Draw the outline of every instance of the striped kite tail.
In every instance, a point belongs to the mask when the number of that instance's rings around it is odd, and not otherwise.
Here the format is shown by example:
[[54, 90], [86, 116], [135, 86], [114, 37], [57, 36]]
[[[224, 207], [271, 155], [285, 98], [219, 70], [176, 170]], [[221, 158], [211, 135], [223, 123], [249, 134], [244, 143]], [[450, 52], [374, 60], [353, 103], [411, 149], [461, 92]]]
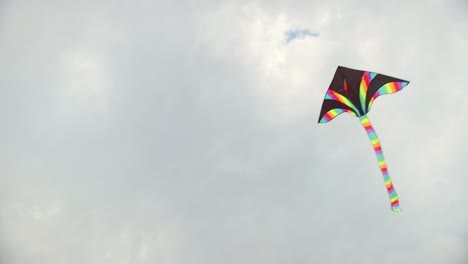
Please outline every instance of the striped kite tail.
[[379, 166], [381, 170], [390, 200], [391, 206], [392, 211], [400, 213], [401, 209], [399, 205], [399, 201], [398, 196], [393, 186], [390, 176], [388, 172], [386, 161], [385, 161], [381, 146], [380, 141], [375, 131], [366, 115], [360, 117], [361, 123], [365, 129], [370, 139], [376, 155], [377, 157]]

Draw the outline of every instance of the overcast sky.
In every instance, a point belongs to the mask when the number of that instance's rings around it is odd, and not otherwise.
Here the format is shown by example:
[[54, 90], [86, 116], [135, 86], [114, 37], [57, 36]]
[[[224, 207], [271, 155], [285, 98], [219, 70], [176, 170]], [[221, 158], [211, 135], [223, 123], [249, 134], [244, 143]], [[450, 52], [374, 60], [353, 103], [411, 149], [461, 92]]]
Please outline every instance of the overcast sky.
[[[468, 106], [466, 97], [468, 66], [468, 5], [465, 0], [389, 1], [227, 1], [15, 1], [1, 0], [0, 9], [0, 264], [49, 264], [158, 263], [162, 264], [275, 263], [384, 263], [468, 264], [468, 203], [466, 166], [468, 143]], [[367, 135], [356, 118], [346, 113], [326, 124], [316, 124], [324, 96], [337, 65], [382, 73], [412, 82], [399, 93], [379, 97], [368, 114], [379, 136], [404, 213], [396, 214], [391, 211], [379, 167]], [[300, 28], [320, 35], [287, 42], [286, 32]]]

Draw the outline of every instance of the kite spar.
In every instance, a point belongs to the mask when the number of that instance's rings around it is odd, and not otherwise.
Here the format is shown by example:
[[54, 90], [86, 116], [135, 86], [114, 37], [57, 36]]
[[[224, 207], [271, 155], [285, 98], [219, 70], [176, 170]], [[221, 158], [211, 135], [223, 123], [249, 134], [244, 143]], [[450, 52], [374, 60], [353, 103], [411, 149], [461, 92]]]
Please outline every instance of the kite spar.
[[358, 117], [369, 137], [375, 152], [384, 180], [389, 197], [392, 211], [397, 212], [401, 212], [398, 196], [393, 186], [384, 157], [379, 139], [366, 114], [369, 112], [373, 102], [378, 96], [398, 92], [410, 82], [373, 72], [356, 70], [340, 66], [338, 66], [329, 88], [326, 93], [319, 118], [319, 123], [326, 123], [330, 121], [340, 114], [346, 112]]

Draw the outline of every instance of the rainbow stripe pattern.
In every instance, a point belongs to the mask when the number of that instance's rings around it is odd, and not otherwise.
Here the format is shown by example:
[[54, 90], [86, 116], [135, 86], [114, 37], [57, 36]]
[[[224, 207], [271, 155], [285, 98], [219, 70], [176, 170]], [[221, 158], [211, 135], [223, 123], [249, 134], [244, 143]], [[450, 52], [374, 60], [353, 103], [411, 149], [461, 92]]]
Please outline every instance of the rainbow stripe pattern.
[[399, 91], [409, 83], [407, 82], [390, 82], [385, 84], [374, 93], [370, 100], [367, 108], [367, 112], [370, 111], [371, 107], [373, 102], [378, 96], [386, 94], [391, 94]]
[[325, 123], [328, 122], [340, 114], [344, 113], [345, 112], [352, 114], [357, 117], [356, 113], [353, 111], [348, 109], [340, 108], [336, 108], [327, 112], [322, 118], [319, 122], [321, 123]]
[[359, 115], [359, 112], [355, 105], [347, 98], [339, 93], [333, 90], [329, 89], [326, 94], [325, 97], [325, 99], [331, 100], [335, 100], [349, 107], [355, 111], [356, 115]]
[[374, 79], [377, 74], [373, 72], [366, 72], [368, 71], [364, 72], [361, 81], [359, 91], [359, 95], [362, 109], [367, 109], [366, 106], [366, 102], [368, 89], [370, 82]]
[[401, 212], [401, 209], [399, 205], [399, 200], [388, 171], [387, 165], [383, 154], [379, 138], [378, 137], [367, 116], [363, 114], [360, 118], [361, 123], [365, 129], [370, 139], [376, 155], [377, 157], [379, 166], [381, 170], [389, 197], [392, 211], [397, 212]]

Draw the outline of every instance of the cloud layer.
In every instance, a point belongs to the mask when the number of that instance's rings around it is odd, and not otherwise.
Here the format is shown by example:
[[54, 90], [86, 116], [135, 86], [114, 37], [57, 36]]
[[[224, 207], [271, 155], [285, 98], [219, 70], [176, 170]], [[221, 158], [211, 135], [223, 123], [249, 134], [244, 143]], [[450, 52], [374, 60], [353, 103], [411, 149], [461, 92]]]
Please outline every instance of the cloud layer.
[[[312, 1], [295, 5], [279, 1], [193, 2], [156, 2], [148, 1], [109, 3], [104, 1], [54, 2], [6, 2], [0, 5], [0, 114], [1, 122], [0, 263], [287, 263], [466, 263], [468, 223], [465, 169], [467, 117], [463, 94], [468, 41], [468, 20], [462, 11], [467, 5], [454, 1], [431, 1], [424, 6], [399, 0], [383, 4], [375, 2]], [[394, 183], [401, 199], [404, 214], [392, 214], [368, 137], [353, 116], [343, 115], [325, 126], [316, 123], [323, 97], [337, 65], [376, 71], [412, 81], [408, 87], [394, 95], [383, 96], [376, 101], [369, 116], [380, 137]], [[302, 41], [286, 46], [284, 32], [298, 25], [309, 25], [323, 34], [312, 41]]]

